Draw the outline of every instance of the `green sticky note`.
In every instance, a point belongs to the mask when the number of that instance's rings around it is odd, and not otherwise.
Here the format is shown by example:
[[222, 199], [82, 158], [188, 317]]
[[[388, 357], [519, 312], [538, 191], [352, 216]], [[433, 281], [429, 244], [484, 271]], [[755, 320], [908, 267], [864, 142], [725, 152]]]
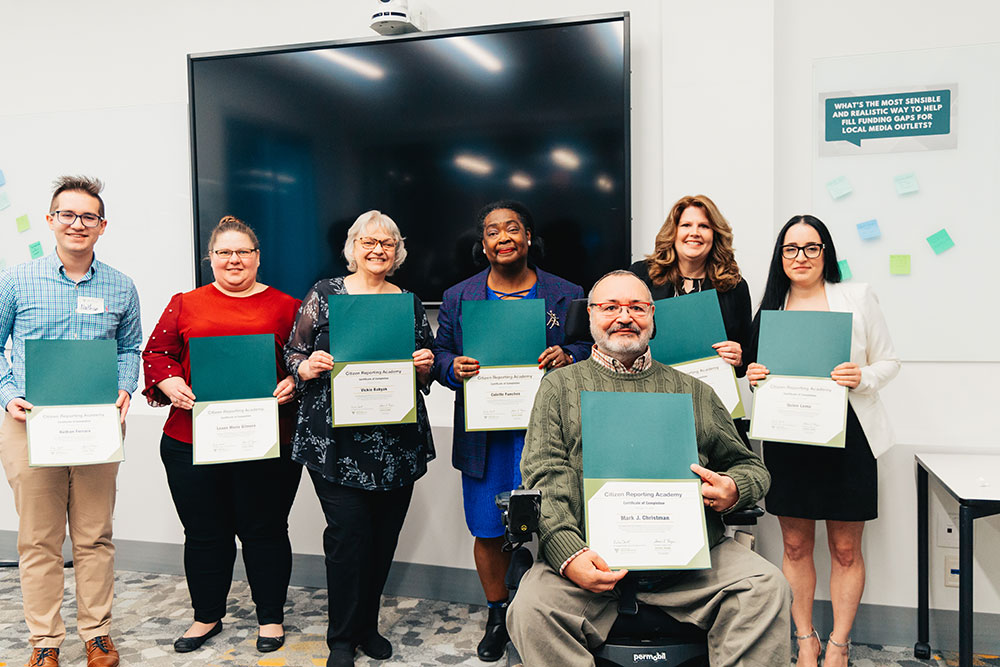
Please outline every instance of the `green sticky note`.
[[662, 363], [670, 365], [688, 362], [717, 355], [711, 345], [728, 339], [722, 318], [717, 293], [715, 289], [656, 301], [654, 318], [657, 334], [649, 343], [653, 358]]
[[17, 232], [22, 233], [30, 229], [30, 223], [29, 218], [27, 214], [16, 217]]
[[833, 368], [841, 363], [849, 361], [852, 335], [852, 314], [848, 312], [812, 311], [773, 311], [767, 310], [760, 313], [760, 340], [758, 350], [758, 362], [768, 368], [770, 374], [815, 377], [828, 377]]
[[853, 190], [852, 186], [845, 176], [842, 176], [830, 181], [826, 185], [827, 190], [832, 199], [838, 200], [850, 194]]
[[931, 247], [935, 254], [939, 254], [953, 247], [955, 244], [946, 230], [943, 227], [942, 229], [926, 238], [927, 241]]
[[546, 347], [545, 319], [545, 299], [519, 299], [521, 300], [462, 301], [463, 354], [479, 361], [481, 366], [520, 366], [537, 365], [538, 359]]
[[846, 281], [850, 280], [853, 276], [847, 260], [838, 260], [838, 267], [842, 281]]
[[44, 253], [40, 242], [34, 242], [29, 245], [29, 249], [30, 255], [32, 259], [37, 259], [43, 256]]
[[4, 191], [0, 191], [0, 210], [4, 210], [10, 206], [10, 202], [8, 194]]
[[7, 265], [6, 260], [2, 259], [0, 259], [0, 271], [3, 271], [6, 267]]
[[909, 275], [911, 272], [911, 256], [908, 254], [900, 254], [896, 255], [890, 255], [890, 275]]
[[898, 174], [894, 179], [894, 183], [897, 194], [901, 196], [918, 192], [920, 188], [916, 177], [914, 173]]
[[118, 397], [118, 384], [117, 341], [113, 339], [96, 340], [25, 340], [25, 399], [36, 406], [81, 405], [110, 404], [115, 403]]
[[415, 348], [414, 311], [414, 296], [408, 292], [399, 294], [329, 295], [328, 300], [330, 331], [330, 352], [337, 362], [411, 360]]
[[[276, 357], [276, 341], [273, 333], [235, 336], [197, 337], [189, 339], [189, 354], [191, 374], [191, 387], [198, 402], [240, 400], [271, 397], [277, 384]], [[178, 375], [182, 375], [178, 364]]]

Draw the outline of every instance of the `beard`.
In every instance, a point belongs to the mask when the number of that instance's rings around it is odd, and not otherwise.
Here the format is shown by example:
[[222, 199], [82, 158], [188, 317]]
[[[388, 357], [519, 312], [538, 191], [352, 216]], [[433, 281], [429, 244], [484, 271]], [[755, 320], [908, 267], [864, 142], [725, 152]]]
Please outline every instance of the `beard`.
[[[627, 324], [615, 324], [606, 330], [601, 328], [591, 321], [590, 326], [592, 337], [600, 350], [612, 356], [621, 355], [627, 356], [640, 355], [646, 350], [651, 336], [651, 327], [643, 331], [635, 323]], [[611, 335], [622, 330], [628, 330], [637, 334], [638, 338], [622, 339], [616, 339]]]

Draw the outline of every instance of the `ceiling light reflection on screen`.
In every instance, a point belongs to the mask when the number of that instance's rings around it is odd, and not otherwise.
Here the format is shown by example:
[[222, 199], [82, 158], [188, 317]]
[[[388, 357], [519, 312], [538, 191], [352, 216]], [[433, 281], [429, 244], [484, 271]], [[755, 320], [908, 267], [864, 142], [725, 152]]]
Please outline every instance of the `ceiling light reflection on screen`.
[[466, 154], [458, 154], [454, 160], [454, 164], [459, 168], [477, 175], [485, 176], [490, 174], [493, 170], [492, 164], [484, 158], [477, 156]]
[[518, 171], [511, 174], [509, 181], [513, 187], [525, 190], [533, 187], [534, 183], [533, 179], [526, 173]]
[[481, 46], [468, 36], [450, 38], [449, 41], [453, 46], [485, 69], [491, 72], [500, 72], [503, 68], [502, 61], [493, 54]]
[[613, 191], [614, 187], [614, 182], [612, 178], [605, 174], [601, 174], [596, 178], [595, 183], [596, 188], [602, 192], [609, 193]]
[[380, 67], [372, 63], [353, 56], [347, 55], [340, 50], [330, 49], [331, 50], [315, 51], [317, 55], [331, 62], [335, 63], [369, 79], [375, 80], [382, 79], [385, 75], [385, 71]]
[[580, 165], [581, 161], [579, 156], [572, 150], [565, 148], [556, 148], [551, 153], [551, 157], [553, 161], [557, 166], [573, 170], [577, 169]]

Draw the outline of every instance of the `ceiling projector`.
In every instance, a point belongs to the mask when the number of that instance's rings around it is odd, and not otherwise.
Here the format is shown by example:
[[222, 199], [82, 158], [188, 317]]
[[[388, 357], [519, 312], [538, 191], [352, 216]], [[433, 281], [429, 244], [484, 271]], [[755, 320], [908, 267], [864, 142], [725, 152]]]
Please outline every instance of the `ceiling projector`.
[[382, 35], [393, 35], [423, 31], [423, 15], [414, 16], [409, 10], [409, 0], [375, 0], [373, 12], [369, 26], [376, 32]]

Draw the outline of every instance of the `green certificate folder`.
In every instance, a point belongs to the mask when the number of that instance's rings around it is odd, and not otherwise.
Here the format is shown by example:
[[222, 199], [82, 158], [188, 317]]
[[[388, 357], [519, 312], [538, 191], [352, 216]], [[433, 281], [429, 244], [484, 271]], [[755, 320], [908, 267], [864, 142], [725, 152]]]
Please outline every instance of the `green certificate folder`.
[[758, 362], [766, 367], [771, 375], [784, 375], [828, 378], [832, 370], [839, 364], [850, 360], [852, 332], [852, 314], [843, 312], [813, 311], [761, 311]]
[[581, 392], [582, 448], [587, 542], [614, 568], [625, 567], [638, 570], [669, 569], [702, 569], [711, 567], [700, 480], [689, 465], [699, 462], [691, 397], [687, 394], [616, 392]]
[[463, 354], [479, 361], [481, 367], [512, 366], [537, 366], [539, 357], [546, 348], [545, 321], [545, 303], [543, 299], [462, 301]]
[[28, 464], [33, 467], [88, 465], [124, 461], [122, 433], [119, 411], [115, 404], [118, 398], [117, 341], [113, 339], [95, 340], [25, 340], [25, 399], [34, 406], [27, 415]]
[[113, 339], [96, 340], [25, 340], [25, 399], [36, 406], [114, 404], [118, 397], [117, 354], [117, 341]]
[[705, 382], [712, 387], [734, 419], [743, 417], [745, 413], [733, 367], [722, 359], [712, 346], [728, 339], [716, 290], [706, 291], [655, 301], [655, 315], [656, 335], [649, 343], [653, 358]]
[[332, 295], [328, 297], [330, 332], [330, 351], [336, 361], [342, 362], [378, 361], [411, 359], [415, 348], [413, 295], [408, 293], [394, 294], [358, 295]]
[[414, 296], [408, 293], [368, 295], [332, 295], [328, 297], [330, 332], [330, 351], [335, 361], [331, 375], [332, 405], [331, 415], [333, 427], [416, 423], [416, 384], [413, 356], [415, 345], [414, 322]]
[[191, 388], [198, 402], [211, 402], [271, 397], [277, 384], [275, 338], [273, 334], [202, 337], [191, 338], [189, 342], [189, 354], [191, 373]]

